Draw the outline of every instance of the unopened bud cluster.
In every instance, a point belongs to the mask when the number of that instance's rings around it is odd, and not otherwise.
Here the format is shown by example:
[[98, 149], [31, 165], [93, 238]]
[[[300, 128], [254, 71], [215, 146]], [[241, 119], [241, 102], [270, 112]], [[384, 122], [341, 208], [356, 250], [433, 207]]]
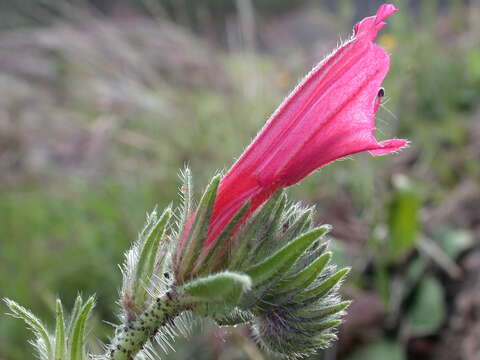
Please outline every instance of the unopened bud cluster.
[[[249, 206], [248, 201], [230, 221], [215, 242], [208, 247], [204, 246], [220, 177], [216, 175], [206, 189], [197, 207], [193, 208], [189, 197], [185, 195], [176, 226], [170, 224], [171, 213], [168, 208], [159, 218], [155, 213], [149, 216], [146, 227], [128, 254], [124, 270], [124, 283], [122, 295], [122, 323], [106, 354], [109, 359], [128, 359], [135, 353], [152, 349], [155, 338], [161, 342], [166, 332], [174, 331], [173, 319], [183, 312], [214, 319], [219, 325], [232, 325], [245, 324], [251, 328], [259, 344], [266, 350], [291, 358], [303, 356], [325, 347], [335, 338], [334, 330], [349, 303], [340, 301], [337, 288], [349, 269], [337, 270], [329, 263], [331, 256], [323, 237], [329, 230], [329, 226], [313, 227], [312, 222], [312, 210], [288, 202], [285, 194], [280, 191], [239, 225]], [[192, 194], [190, 173], [186, 169], [183, 190], [184, 194]], [[162, 249], [160, 256], [157, 249]]]

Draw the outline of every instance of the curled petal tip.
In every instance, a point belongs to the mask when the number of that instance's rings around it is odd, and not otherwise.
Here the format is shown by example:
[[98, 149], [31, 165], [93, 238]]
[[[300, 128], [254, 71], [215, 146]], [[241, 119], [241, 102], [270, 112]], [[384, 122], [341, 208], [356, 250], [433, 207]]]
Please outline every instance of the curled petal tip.
[[354, 26], [354, 32], [356, 37], [360, 38], [364, 38], [374, 42], [377, 34], [385, 24], [387, 23], [383, 21], [397, 11], [396, 7], [392, 4], [384, 4], [380, 6], [375, 16], [365, 18]]
[[409, 145], [409, 141], [404, 139], [390, 139], [392, 140], [387, 140], [379, 142], [377, 147], [376, 148], [369, 151], [371, 155], [376, 156], [386, 155], [400, 150], [405, 147]]
[[377, 23], [383, 22], [383, 21], [397, 11], [396, 7], [392, 4], [382, 4], [384, 5], [380, 6], [376, 14], [375, 18]]

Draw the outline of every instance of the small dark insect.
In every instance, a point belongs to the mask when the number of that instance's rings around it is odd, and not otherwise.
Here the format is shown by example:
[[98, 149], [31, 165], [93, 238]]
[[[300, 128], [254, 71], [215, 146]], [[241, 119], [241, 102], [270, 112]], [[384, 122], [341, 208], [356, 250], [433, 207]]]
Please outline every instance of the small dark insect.
[[169, 272], [165, 272], [164, 275], [165, 278], [170, 279], [170, 273]]
[[385, 95], [385, 89], [382, 87], [380, 87], [377, 93], [377, 97], [375, 98], [374, 105], [374, 109], [375, 113], [377, 112], [382, 104], [382, 99]]

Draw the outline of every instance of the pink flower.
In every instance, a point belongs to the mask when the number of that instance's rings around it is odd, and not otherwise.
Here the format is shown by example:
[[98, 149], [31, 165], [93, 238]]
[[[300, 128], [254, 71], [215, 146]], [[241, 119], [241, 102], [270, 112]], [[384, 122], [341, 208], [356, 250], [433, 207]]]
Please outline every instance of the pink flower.
[[366, 18], [354, 26], [354, 36], [347, 42], [314, 68], [284, 101], [266, 123], [255, 139], [231, 168], [221, 181], [204, 248], [208, 249], [229, 221], [247, 200], [251, 200], [251, 205], [244, 219], [256, 209], [278, 189], [295, 184], [318, 168], [343, 157], [365, 151], [375, 156], [388, 154], [397, 151], [407, 144], [407, 140], [395, 139], [378, 142], [374, 136], [375, 126], [375, 115], [380, 105], [383, 90], [380, 86], [389, 69], [389, 55], [374, 42], [378, 32], [386, 23], [382, 21], [397, 11], [393, 4], [384, 4], [378, 10], [376, 16]]

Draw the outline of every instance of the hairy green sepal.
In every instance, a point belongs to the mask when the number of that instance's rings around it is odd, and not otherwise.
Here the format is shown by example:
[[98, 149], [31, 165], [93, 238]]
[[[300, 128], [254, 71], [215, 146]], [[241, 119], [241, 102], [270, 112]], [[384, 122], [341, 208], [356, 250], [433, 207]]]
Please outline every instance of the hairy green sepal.
[[184, 285], [181, 289], [186, 295], [191, 297], [191, 302], [221, 302], [229, 304], [236, 304], [240, 298], [242, 294], [250, 289], [252, 285], [252, 282], [249, 276], [244, 274], [227, 271], [200, 278], [198, 278]]

